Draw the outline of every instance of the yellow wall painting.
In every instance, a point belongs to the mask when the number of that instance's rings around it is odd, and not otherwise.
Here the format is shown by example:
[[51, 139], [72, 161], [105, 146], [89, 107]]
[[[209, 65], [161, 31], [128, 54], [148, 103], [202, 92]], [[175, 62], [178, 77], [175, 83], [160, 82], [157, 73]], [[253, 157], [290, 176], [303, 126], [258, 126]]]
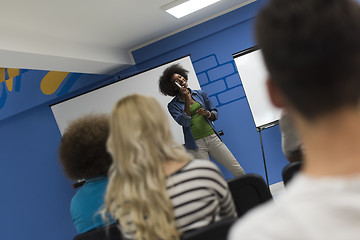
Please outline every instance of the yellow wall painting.
[[0, 68], [0, 82], [6, 81], [5, 80], [5, 68]]
[[[12, 91], [13, 87], [13, 78], [19, 75], [19, 69], [14, 68], [10, 68], [4, 69], [6, 68], [0, 68], [0, 83], [5, 81], [7, 87], [10, 92]], [[8, 78], [5, 78], [5, 70], [7, 70], [8, 74]]]
[[[49, 71], [41, 81], [40, 87], [42, 92], [46, 95], [50, 95], [54, 93], [65, 79], [68, 76], [69, 72], [68, 72]], [[20, 74], [20, 70], [15, 68], [0, 68], [0, 83], [5, 81], [7, 88], [10, 93], [13, 89], [13, 79]], [[6, 70], [8, 74], [8, 77], [6, 77]]]
[[61, 72], [55, 71], [51, 71], [46, 74], [46, 75], [42, 80], [40, 86], [42, 92], [46, 95], [50, 95], [54, 93], [67, 76], [68, 76], [69, 72]]

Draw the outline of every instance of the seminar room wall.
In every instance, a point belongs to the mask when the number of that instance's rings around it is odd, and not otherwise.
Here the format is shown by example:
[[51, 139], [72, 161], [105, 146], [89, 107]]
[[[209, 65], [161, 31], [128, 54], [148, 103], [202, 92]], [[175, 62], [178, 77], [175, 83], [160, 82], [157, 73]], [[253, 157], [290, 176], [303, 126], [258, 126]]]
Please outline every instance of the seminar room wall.
[[[57, 150], [61, 137], [51, 110], [48, 105], [92, 89], [101, 82], [112, 81], [106, 76], [98, 76], [92, 81], [83, 81], [87, 78], [79, 78], [70, 86], [64, 81], [50, 97], [39, 99], [37, 94], [21, 100], [25, 103], [33, 98], [36, 103], [10, 116], [0, 119], [0, 149], [1, 157], [0, 178], [2, 193], [0, 200], [2, 211], [0, 222], [2, 229], [2, 239], [70, 239], [77, 233], [72, 223], [69, 211], [70, 200], [75, 192], [71, 187], [71, 181], [67, 180], [63, 173], [57, 157]], [[190, 54], [196, 72], [202, 89], [206, 90], [219, 109], [220, 117], [215, 126], [225, 132], [223, 139], [247, 172], [257, 172], [265, 178], [260, 142], [241, 83], [232, 58], [232, 54], [254, 45], [253, 32], [254, 19], [263, 2], [259, 0], [244, 7], [159, 41], [133, 52], [136, 65], [118, 74], [123, 78], [184, 56]], [[285, 159], [281, 152], [280, 141], [280, 133], [277, 126], [263, 131], [263, 139], [270, 184], [281, 181], [281, 169], [286, 163]], [[7, 105], [30, 84], [31, 78], [23, 82], [19, 92], [8, 92]], [[230, 173], [220, 166], [226, 178], [231, 178]], [[1, 91], [6, 91], [5, 84], [1, 83]]]
[[[256, 1], [246, 6], [161, 40], [132, 52], [137, 65], [123, 71], [118, 74], [121, 78], [139, 71], [153, 67], [185, 55], [190, 54], [192, 62], [200, 84], [201, 88], [207, 92], [219, 110], [219, 118], [215, 123], [216, 129], [224, 131], [223, 140], [243, 167], [247, 173], [258, 173], [266, 179], [259, 134], [256, 129], [238, 72], [233, 59], [232, 54], [256, 45], [253, 34], [254, 21], [258, 11], [265, 1]], [[287, 162], [281, 150], [281, 138], [279, 127], [277, 126], [262, 131], [262, 134], [269, 184], [273, 184], [282, 181], [281, 171]], [[227, 179], [232, 177], [231, 173], [222, 166], [218, 164]]]
[[61, 136], [49, 105], [50, 104], [98, 85], [113, 76], [62, 72], [21, 69], [9, 69], [1, 68], [0, 82], [0, 178], [1, 196], [0, 200], [1, 212], [0, 222], [1, 230], [1, 239], [8, 240], [52, 239], [57, 240], [72, 239], [76, 233], [69, 211], [70, 201], [76, 191], [72, 187], [72, 182], [66, 178], [58, 161], [57, 151]]

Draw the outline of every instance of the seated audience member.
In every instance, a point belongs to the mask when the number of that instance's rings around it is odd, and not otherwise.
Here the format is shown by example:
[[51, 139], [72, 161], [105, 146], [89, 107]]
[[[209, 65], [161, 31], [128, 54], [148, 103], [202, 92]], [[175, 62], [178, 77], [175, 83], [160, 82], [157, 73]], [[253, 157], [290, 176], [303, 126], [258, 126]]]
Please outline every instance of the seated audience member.
[[153, 240], [158, 239], [175, 240], [179, 239], [181, 233], [193, 230], [228, 217], [235, 217], [236, 213], [233, 201], [226, 182], [223, 178], [221, 173], [215, 164], [207, 160], [192, 160], [192, 156], [188, 154], [182, 146], [174, 142], [168, 122], [168, 118], [159, 103], [153, 98], [140, 95], [130, 95], [118, 101], [113, 108], [110, 124], [110, 136], [108, 142], [108, 149], [112, 156], [113, 162], [109, 172], [109, 184], [106, 192], [104, 212], [109, 212], [114, 219], [119, 220], [121, 232], [128, 238], [140, 240]]
[[273, 104], [286, 110], [293, 119], [306, 150], [302, 172], [295, 177], [284, 194], [278, 197], [278, 201], [270, 202], [254, 210], [241, 219], [233, 226], [229, 236], [229, 240], [248, 239], [285, 239], [300, 240], [313, 239], [340, 240], [359, 239], [360, 233], [360, 125], [360, 6], [355, 0], [270, 0], [268, 5], [258, 14], [256, 27], [257, 39], [262, 51], [269, 74], [268, 89]]
[[112, 161], [110, 155], [106, 149], [106, 143], [109, 133], [109, 118], [105, 115], [87, 115], [72, 122], [66, 129], [64, 133], [60, 144], [59, 151], [60, 162], [63, 166], [65, 174], [71, 179], [76, 180], [85, 179], [85, 184], [78, 189], [71, 202], [70, 209], [74, 224], [79, 233], [84, 233], [94, 228], [104, 226], [105, 224], [102, 219], [101, 214], [97, 212], [104, 203], [104, 198], [106, 187], [108, 182], [107, 173]]
[[279, 123], [280, 127], [282, 142], [282, 150], [285, 156], [289, 162], [293, 162], [302, 161], [303, 157], [303, 149], [302, 144], [296, 129], [294, 125], [293, 121], [289, 115], [286, 111], [282, 111]]

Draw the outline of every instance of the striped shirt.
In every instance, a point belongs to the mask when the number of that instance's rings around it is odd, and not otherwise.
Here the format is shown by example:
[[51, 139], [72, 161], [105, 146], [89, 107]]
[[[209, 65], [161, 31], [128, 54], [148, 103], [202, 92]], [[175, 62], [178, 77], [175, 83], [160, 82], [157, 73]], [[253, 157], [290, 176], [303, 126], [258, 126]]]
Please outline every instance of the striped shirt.
[[220, 171], [215, 164], [208, 160], [200, 160], [196, 159], [191, 161], [181, 169], [167, 177], [167, 191], [174, 206], [176, 224], [178, 229], [182, 232], [184, 232], [196, 229], [229, 217], [236, 217], [236, 210], [227, 183], [224, 179]]
[[[203, 160], [195, 159], [186, 164], [185, 166], [166, 178], [167, 190], [169, 196], [174, 206], [175, 218], [177, 228], [182, 232], [186, 232], [200, 228], [223, 219], [237, 216], [234, 203], [226, 182], [217, 166], [209, 160]], [[135, 227], [129, 219], [128, 226], [133, 229], [131, 232], [121, 232], [127, 239], [133, 239], [136, 232]]]

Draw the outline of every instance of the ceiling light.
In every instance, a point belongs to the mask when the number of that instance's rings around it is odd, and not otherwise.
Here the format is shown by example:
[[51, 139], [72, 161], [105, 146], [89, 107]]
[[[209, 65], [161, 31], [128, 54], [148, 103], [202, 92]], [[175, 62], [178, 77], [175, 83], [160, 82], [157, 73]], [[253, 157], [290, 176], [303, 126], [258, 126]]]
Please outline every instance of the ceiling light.
[[169, 13], [177, 18], [180, 18], [206, 7], [210, 5], [220, 1], [221, 0], [178, 0], [173, 2], [172, 2], [162, 7], [162, 9]]

